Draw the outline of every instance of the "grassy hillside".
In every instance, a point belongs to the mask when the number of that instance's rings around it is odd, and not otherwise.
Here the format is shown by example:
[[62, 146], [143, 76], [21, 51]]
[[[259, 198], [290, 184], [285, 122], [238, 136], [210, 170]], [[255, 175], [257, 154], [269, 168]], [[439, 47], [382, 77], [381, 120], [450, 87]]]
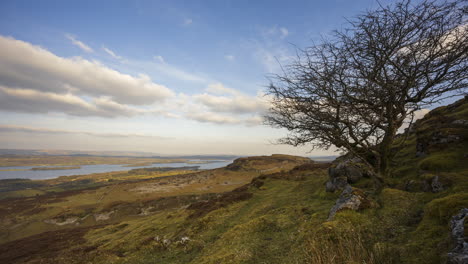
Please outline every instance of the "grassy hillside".
[[468, 129], [463, 120], [468, 120], [468, 102], [464, 99], [452, 105], [435, 109], [416, 123], [408, 137], [400, 137], [401, 150], [396, 154], [391, 176], [387, 178], [383, 189], [375, 189], [370, 179], [364, 178], [353, 184], [370, 201], [364, 210], [341, 210], [331, 221], [327, 221], [330, 211], [341, 192], [325, 192], [325, 183], [328, 179], [327, 169], [330, 164], [309, 162], [303, 158], [277, 155], [266, 157], [241, 158], [226, 168], [192, 173], [183, 172], [169, 177], [146, 176], [140, 180], [134, 175], [134, 180], [88, 189], [51, 193], [44, 189], [45, 194], [27, 198], [10, 199], [0, 203], [2, 230], [2, 244], [0, 248], [0, 263], [211, 263], [444, 263], [447, 254], [454, 246], [450, 236], [449, 221], [460, 209], [468, 207]]

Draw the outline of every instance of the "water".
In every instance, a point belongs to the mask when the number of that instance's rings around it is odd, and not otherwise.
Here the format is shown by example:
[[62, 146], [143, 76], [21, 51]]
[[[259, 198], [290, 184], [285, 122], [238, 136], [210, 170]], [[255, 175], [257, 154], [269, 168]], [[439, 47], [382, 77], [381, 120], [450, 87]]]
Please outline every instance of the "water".
[[[148, 166], [130, 167], [123, 167], [126, 165], [111, 165], [107, 164], [95, 165], [81, 165], [80, 169], [53, 170], [35, 171], [31, 171], [30, 169], [38, 166], [28, 166], [6, 167], [0, 167], [0, 170], [22, 170], [20, 171], [0, 171], [0, 179], [8, 179], [17, 178], [38, 180], [41, 179], [50, 179], [62, 176], [81, 175], [118, 171], [127, 171], [132, 169], [158, 167], [170, 167], [199, 166], [199, 169], [213, 169], [226, 166], [233, 161], [211, 161], [208, 163], [195, 164], [182, 162], [176, 163], [156, 163]], [[46, 166], [49, 167], [61, 167], [59, 166]], [[193, 161], [199, 161], [198, 159]]]

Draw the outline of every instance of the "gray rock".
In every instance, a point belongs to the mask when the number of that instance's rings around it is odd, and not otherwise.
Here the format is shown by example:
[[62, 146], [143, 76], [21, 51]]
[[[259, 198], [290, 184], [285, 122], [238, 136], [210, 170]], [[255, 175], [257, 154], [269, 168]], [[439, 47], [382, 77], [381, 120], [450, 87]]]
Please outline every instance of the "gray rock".
[[468, 125], [468, 120], [458, 119], [460, 120], [456, 120], [452, 122], [453, 125], [462, 126], [463, 126], [467, 127]]
[[336, 190], [341, 190], [345, 188], [349, 183], [354, 183], [358, 182], [361, 178], [366, 177], [372, 177], [373, 175], [371, 171], [367, 166], [360, 158], [354, 157], [354, 158], [349, 155], [345, 155], [340, 157], [335, 160], [335, 165], [328, 169], [329, 180], [326, 184], [326, 190], [329, 192], [333, 192]]
[[453, 216], [450, 223], [451, 231], [452, 238], [455, 244], [455, 248], [450, 252], [448, 254], [448, 264], [468, 264], [468, 241], [468, 237], [464, 237], [464, 223], [468, 216], [468, 208], [463, 208], [457, 215]]
[[432, 180], [431, 185], [432, 192], [436, 193], [439, 192], [443, 191], [445, 189], [443, 185], [439, 180], [439, 176], [435, 176]]
[[349, 186], [348, 181], [346, 177], [337, 177], [330, 179], [326, 184], [326, 191], [329, 192], [333, 192], [337, 190], [342, 190], [348, 186]]
[[426, 192], [430, 192], [437, 193], [445, 190], [448, 185], [450, 185], [450, 182], [447, 182], [447, 180], [438, 176], [434, 176], [429, 179], [422, 182], [422, 191]]
[[422, 143], [423, 142], [418, 142], [416, 145], [416, 157], [423, 157], [427, 156], [427, 145]]
[[359, 181], [364, 175], [364, 173], [362, 169], [355, 166], [347, 166], [345, 169], [347, 180], [348, 178], [349, 183], [355, 183]]
[[342, 211], [340, 210], [348, 209], [356, 211], [365, 208], [369, 207], [370, 201], [366, 198], [364, 194], [360, 189], [354, 188], [349, 185], [347, 185], [342, 192], [337, 200], [335, 204], [331, 209], [327, 221], [332, 221], [337, 212]]
[[336, 189], [335, 185], [330, 181], [327, 181], [326, 184], [326, 192], [334, 192]]

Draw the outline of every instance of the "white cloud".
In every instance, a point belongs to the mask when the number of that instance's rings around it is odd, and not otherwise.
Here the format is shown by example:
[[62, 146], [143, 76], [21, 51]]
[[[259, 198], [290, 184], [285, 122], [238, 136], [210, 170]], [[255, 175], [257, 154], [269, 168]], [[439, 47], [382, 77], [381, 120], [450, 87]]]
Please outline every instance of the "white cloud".
[[236, 90], [229, 88], [225, 87], [222, 83], [213, 83], [207, 86], [206, 91], [211, 93], [218, 94], [238, 94], [240, 93]]
[[404, 121], [403, 125], [398, 129], [398, 133], [403, 133], [405, 129], [409, 126], [410, 122], [413, 121], [413, 123], [417, 120], [423, 118], [426, 114], [430, 112], [430, 109], [421, 109], [416, 111], [415, 110], [413, 120], [411, 120], [411, 117], [407, 117]]
[[280, 34], [280, 38], [283, 39], [289, 35], [289, 33], [288, 29], [284, 27], [281, 27], [278, 29]]
[[234, 61], [235, 60], [235, 56], [233, 55], [225, 55], [225, 59], [229, 61]]
[[59, 94], [51, 92], [45, 92], [28, 89], [17, 89], [0, 86], [0, 110], [33, 113], [39, 113], [58, 112], [76, 116], [97, 116], [104, 117], [133, 116], [140, 114], [148, 113], [148, 111], [139, 109], [111, 101], [109, 98], [101, 97], [87, 101], [82, 98], [69, 93], [67, 94]]
[[165, 64], [166, 63], [163, 57], [159, 55], [155, 56], [154, 57], [154, 58], [157, 62]]
[[285, 27], [271, 26], [273, 27], [259, 27], [258, 29], [262, 37], [267, 38], [278, 38], [282, 39], [286, 38], [289, 34], [289, 32], [287, 28]]
[[97, 61], [90, 61], [80, 57], [66, 58], [60, 57], [42, 48], [23, 41], [0, 36], [0, 85], [12, 88], [18, 88], [65, 94], [72, 93], [76, 95], [101, 96], [108, 96], [114, 101], [124, 104], [144, 105], [163, 101], [175, 94], [166, 87], [152, 82], [149, 76], [142, 74], [135, 76], [128, 75], [109, 68]]
[[148, 71], [174, 78], [174, 79], [193, 82], [204, 83], [208, 82], [204, 76], [190, 72], [184, 70], [179, 67], [169, 64], [165, 59], [165, 58], [159, 55], [155, 55], [157, 56], [153, 56], [153, 59], [148, 61], [137, 60], [133, 60], [127, 59], [125, 62], [126, 65], [131, 67], [143, 69], [147, 69]]
[[244, 95], [226, 96], [217, 96], [204, 93], [205, 94], [194, 95], [195, 101], [202, 104], [206, 106], [211, 110], [215, 112], [221, 112], [237, 114], [264, 112], [268, 108], [268, 104], [264, 101], [257, 97], [253, 97]]
[[257, 43], [254, 48], [254, 58], [263, 65], [263, 66], [268, 73], [279, 73], [284, 65], [288, 65], [291, 61], [293, 57], [288, 50], [284, 47], [276, 45], [269, 43], [265, 44]]
[[415, 110], [414, 116], [414, 120], [417, 120], [423, 118], [426, 114], [430, 112], [430, 109], [421, 109], [416, 111]]
[[23, 126], [11, 125], [0, 125], [0, 133], [11, 132], [18, 133], [45, 134], [79, 134], [97, 137], [114, 138], [125, 138], [129, 137], [138, 138], [145, 138], [166, 139], [171, 139], [171, 138], [152, 135], [141, 134], [133, 133], [103, 133], [84, 131], [61, 130], [44, 128], [36, 127]]
[[183, 24], [186, 25], [191, 25], [193, 22], [193, 20], [189, 18], [188, 18], [184, 19], [184, 20]]
[[89, 53], [93, 52], [93, 49], [84, 43], [76, 39], [76, 37], [70, 34], [65, 34], [65, 37], [71, 41], [74, 45], [78, 47], [84, 51]]
[[216, 114], [218, 113], [208, 112], [189, 112], [191, 113], [187, 113], [186, 117], [200, 122], [214, 123], [217, 124], [238, 124], [242, 121], [232, 116], [231, 116]]
[[122, 57], [117, 55], [111, 50], [105, 47], [102, 47], [103, 50], [108, 54], [114, 58], [118, 60], [122, 59]]
[[201, 122], [220, 124], [240, 124], [248, 126], [254, 126], [259, 125], [263, 122], [261, 117], [270, 107], [269, 97], [259, 94], [253, 96], [245, 94], [235, 89], [226, 87], [221, 83], [212, 83], [205, 89], [205, 93], [190, 95], [181, 93], [177, 95], [176, 99], [170, 104], [174, 110], [179, 112], [183, 117]]
[[264, 121], [264, 120], [261, 116], [255, 115], [255, 116], [248, 118], [244, 121], [247, 126], [255, 126], [262, 125]]

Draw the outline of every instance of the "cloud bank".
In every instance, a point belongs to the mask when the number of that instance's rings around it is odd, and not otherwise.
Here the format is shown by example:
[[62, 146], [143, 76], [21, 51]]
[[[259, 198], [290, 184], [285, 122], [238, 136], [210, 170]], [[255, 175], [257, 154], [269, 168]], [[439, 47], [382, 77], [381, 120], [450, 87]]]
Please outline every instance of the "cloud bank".
[[155, 102], [159, 102], [173, 96], [173, 92], [166, 87], [155, 83], [146, 75], [132, 76], [109, 68], [96, 61], [90, 61], [79, 57], [69, 58], [62, 58], [40, 47], [22, 41], [0, 36], [0, 85], [12, 88], [32, 89], [44, 92], [51, 92], [59, 94], [65, 94], [73, 92], [74, 95], [105, 96], [119, 103], [139, 105], [151, 104]]
[[[250, 126], [261, 124], [261, 115], [268, 109], [269, 104], [263, 96], [259, 95], [253, 96], [244, 94], [238, 90], [226, 87], [221, 83], [213, 82], [207, 86], [204, 92], [189, 95], [179, 94], [162, 85], [154, 83], [148, 75], [142, 74], [134, 76], [114, 70], [99, 62], [78, 57], [67, 58], [58, 56], [43, 48], [26, 42], [8, 37], [0, 36], [0, 110], [17, 112], [42, 114], [53, 112], [76, 116], [93, 116], [106, 118], [131, 117], [146, 114], [164, 116], [168, 118], [184, 118], [204, 123], [223, 124], [242, 124]], [[174, 66], [168, 65], [161, 56], [155, 56], [156, 63], [151, 64], [154, 69], [178, 79], [196, 82], [208, 83], [208, 80], [202, 78], [180, 70]], [[114, 52], [102, 45], [102, 52], [118, 60], [123, 59]], [[74, 44], [83, 48], [83, 50], [93, 51], [90, 47], [76, 40], [73, 36], [69, 35]]]
[[129, 133], [100, 133], [84, 131], [60, 130], [43, 128], [23, 126], [9, 125], [0, 125], [0, 133], [11, 132], [18, 133], [18, 132], [22, 133], [41, 134], [78, 134], [91, 136], [95, 137], [116, 138], [126, 138], [130, 137], [135, 138], [148, 138], [166, 140], [173, 138], [150, 135]]

